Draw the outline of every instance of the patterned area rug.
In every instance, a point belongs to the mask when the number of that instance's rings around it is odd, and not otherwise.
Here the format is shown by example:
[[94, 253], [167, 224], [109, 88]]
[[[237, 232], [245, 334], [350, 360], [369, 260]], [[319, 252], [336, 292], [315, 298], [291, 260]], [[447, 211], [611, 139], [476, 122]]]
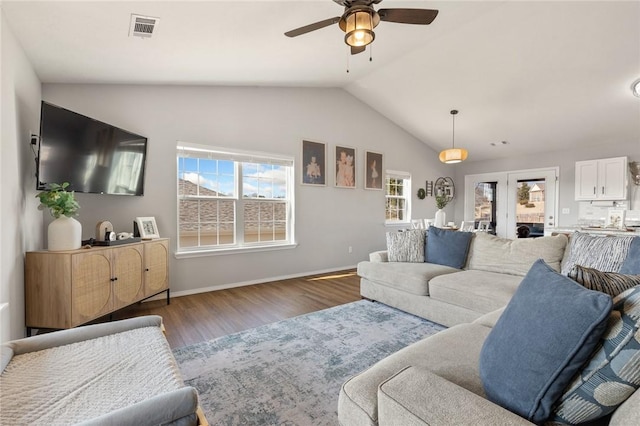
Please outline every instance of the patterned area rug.
[[186, 383], [198, 389], [201, 404], [210, 423], [217, 425], [337, 425], [337, 406], [339, 390], [343, 382], [383, 358], [414, 342], [446, 328], [378, 303], [363, 300], [282, 321], [201, 343], [176, 349], [174, 353]]

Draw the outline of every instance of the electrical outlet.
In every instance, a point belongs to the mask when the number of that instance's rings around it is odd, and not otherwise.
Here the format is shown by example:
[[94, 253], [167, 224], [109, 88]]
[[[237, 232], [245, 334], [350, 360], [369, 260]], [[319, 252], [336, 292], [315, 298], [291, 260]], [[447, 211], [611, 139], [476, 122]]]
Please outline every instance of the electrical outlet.
[[562, 208], [562, 214], [570, 214], [570, 209], [568, 208]]
[[349, 246], [348, 249], [348, 253], [350, 253], [350, 255], [353, 251], [353, 250], [352, 246]]
[[38, 135], [31, 133], [30, 141], [31, 145], [37, 145], [38, 141]]

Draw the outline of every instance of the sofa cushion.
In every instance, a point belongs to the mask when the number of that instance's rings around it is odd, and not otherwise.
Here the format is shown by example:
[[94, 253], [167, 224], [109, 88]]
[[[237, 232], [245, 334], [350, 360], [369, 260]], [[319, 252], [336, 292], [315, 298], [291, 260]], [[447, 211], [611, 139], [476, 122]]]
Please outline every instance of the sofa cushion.
[[386, 262], [388, 263], [362, 261], [357, 266], [357, 272], [359, 276], [367, 279], [373, 282], [389, 286], [416, 295], [425, 296], [429, 296], [429, 283], [431, 279], [439, 275], [455, 273], [461, 270], [446, 266], [422, 262], [416, 263]]
[[389, 262], [424, 262], [425, 230], [408, 230], [400, 232], [387, 232], [386, 236], [388, 256]]
[[381, 384], [378, 391], [379, 417], [378, 424], [383, 425], [436, 425], [513, 426], [517, 425], [530, 426], [532, 424], [519, 416], [439, 376], [424, 368], [411, 366], [402, 370]]
[[583, 267], [579, 265], [575, 265], [568, 274], [568, 277], [589, 289], [602, 292], [614, 297], [631, 288], [640, 285], [640, 275], [629, 275], [611, 272], [604, 272], [591, 268]]
[[471, 240], [474, 234], [470, 232], [464, 232], [441, 229], [436, 227], [431, 226], [428, 231], [428, 236], [426, 243], [425, 261], [431, 263], [439, 264], [449, 266], [460, 269], [465, 266]]
[[538, 259], [529, 271], [484, 343], [480, 357], [479, 367], [483, 385], [489, 399], [535, 423], [545, 421], [552, 413], [552, 407], [574, 375], [588, 358], [604, 333], [612, 306], [611, 297], [603, 293], [588, 290], [556, 272], [542, 261]]
[[445, 330], [413, 344], [385, 358], [366, 370], [351, 378], [343, 384], [339, 397], [338, 409], [340, 425], [375, 425], [378, 420], [378, 405], [377, 393], [379, 385], [399, 371], [408, 366], [422, 367], [455, 384], [484, 398], [484, 394], [478, 371], [478, 359], [482, 344], [491, 329], [477, 324], [462, 324]]
[[563, 424], [576, 424], [598, 419], [612, 412], [640, 387], [640, 287], [636, 287], [625, 292], [614, 299], [614, 305], [608, 321], [608, 325], [598, 349], [591, 357], [590, 361], [574, 378], [572, 383], [562, 396], [559, 404], [554, 410], [555, 416], [552, 421]]
[[562, 274], [567, 276], [575, 264], [608, 272], [618, 272], [627, 257], [631, 243], [634, 237], [630, 236], [617, 236], [595, 235], [588, 234], [576, 231], [571, 237], [569, 255], [562, 263]]
[[432, 299], [467, 308], [477, 312], [487, 313], [505, 306], [509, 302], [523, 278], [519, 276], [476, 270], [468, 270], [460, 272], [434, 277], [429, 283], [429, 292]]
[[512, 240], [501, 238], [483, 232], [477, 233], [471, 244], [468, 263], [468, 269], [482, 270], [492, 272], [497, 272], [515, 275], [524, 276], [536, 260], [542, 259], [555, 270], [559, 272], [561, 262], [567, 242], [567, 237], [563, 235], [551, 236], [538, 238], [516, 239]]
[[625, 274], [633, 274], [640, 275], [640, 237], [635, 237], [630, 244], [627, 256], [624, 261], [620, 268], [619, 272]]

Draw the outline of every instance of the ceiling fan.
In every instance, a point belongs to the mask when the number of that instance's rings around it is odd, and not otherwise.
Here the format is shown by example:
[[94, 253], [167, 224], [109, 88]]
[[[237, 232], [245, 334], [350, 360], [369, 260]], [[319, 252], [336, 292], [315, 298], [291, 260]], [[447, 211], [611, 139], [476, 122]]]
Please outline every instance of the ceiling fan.
[[351, 54], [357, 54], [363, 52], [368, 44], [374, 41], [375, 36], [373, 29], [382, 21], [408, 24], [429, 25], [436, 17], [439, 10], [402, 8], [382, 9], [376, 10], [372, 7], [383, 0], [332, 0], [338, 4], [344, 6], [345, 10], [342, 16], [327, 19], [292, 30], [284, 34], [289, 37], [294, 37], [338, 23], [340, 29], [346, 32], [344, 42], [351, 47]]

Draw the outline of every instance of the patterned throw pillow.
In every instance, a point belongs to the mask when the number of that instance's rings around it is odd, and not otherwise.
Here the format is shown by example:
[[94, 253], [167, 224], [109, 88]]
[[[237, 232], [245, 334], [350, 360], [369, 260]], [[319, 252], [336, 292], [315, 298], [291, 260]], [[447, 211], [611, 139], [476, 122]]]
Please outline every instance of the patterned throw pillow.
[[558, 401], [551, 419], [551, 424], [577, 424], [601, 418], [612, 412], [640, 387], [640, 287], [634, 287], [614, 298], [614, 305], [608, 321], [608, 326], [602, 338], [600, 346], [582, 371], [575, 376], [572, 382]]
[[578, 232], [572, 234], [570, 241], [570, 249], [567, 258], [563, 263], [561, 273], [566, 276], [576, 264], [606, 272], [619, 272], [620, 269], [628, 254], [629, 248], [634, 237], [632, 236], [599, 236]]
[[425, 234], [424, 230], [415, 229], [417, 230], [409, 230], [401, 232], [389, 232], [386, 234], [388, 257], [389, 262], [410, 262], [415, 263], [420, 262], [424, 262]]
[[568, 274], [567, 276], [590, 290], [594, 290], [606, 293], [613, 297], [633, 287], [640, 285], [640, 275], [628, 275], [611, 272], [603, 272], [596, 269], [584, 267], [579, 265], [575, 265]]

